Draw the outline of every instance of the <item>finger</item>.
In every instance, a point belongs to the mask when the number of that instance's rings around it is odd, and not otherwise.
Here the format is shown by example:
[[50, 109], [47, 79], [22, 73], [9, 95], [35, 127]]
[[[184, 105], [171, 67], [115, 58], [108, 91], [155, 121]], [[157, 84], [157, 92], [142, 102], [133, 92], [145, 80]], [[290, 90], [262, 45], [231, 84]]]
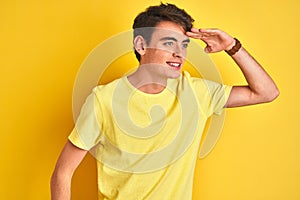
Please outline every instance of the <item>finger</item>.
[[204, 50], [206, 53], [210, 53], [212, 50], [212, 48], [211, 47], [207, 45], [204, 49]]
[[211, 31], [207, 31], [210, 29], [204, 29], [200, 28], [200, 29], [193, 27], [192, 27], [190, 32], [197, 34], [198, 34], [202, 37], [209, 36], [213, 33]]
[[199, 28], [199, 32], [203, 34], [211, 35], [215, 35], [219, 33], [219, 30], [217, 29], [211, 28], [205, 29], [201, 28], [200, 30]]
[[217, 50], [212, 47], [208, 45], [204, 48], [204, 51], [207, 53], [215, 53], [219, 51]]
[[200, 29], [193, 27], [191, 28], [191, 32], [198, 33], [200, 32]]
[[196, 31], [194, 29], [193, 32], [188, 31], [187, 33], [186, 31], [186, 35], [192, 38], [197, 39], [203, 39], [205, 36], [205, 34], [199, 32], [199, 29], [198, 32], [194, 32]]
[[190, 32], [186, 32], [186, 35], [192, 37], [198, 37], [201, 35], [198, 33]]
[[219, 29], [213, 28], [201, 28], [200, 27], [199, 32], [213, 33], [215, 33], [219, 31]]
[[203, 37], [204, 35], [200, 33], [188, 32], [186, 32], [186, 35], [189, 37], [196, 39], [203, 39]]

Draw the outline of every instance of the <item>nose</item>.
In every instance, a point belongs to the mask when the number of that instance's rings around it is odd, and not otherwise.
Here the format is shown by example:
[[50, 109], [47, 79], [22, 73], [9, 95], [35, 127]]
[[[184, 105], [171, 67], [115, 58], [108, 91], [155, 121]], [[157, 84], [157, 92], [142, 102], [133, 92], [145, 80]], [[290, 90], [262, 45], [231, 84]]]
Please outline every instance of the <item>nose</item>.
[[183, 57], [179, 54], [174, 52], [172, 55], [173, 57], [177, 57], [179, 58]]
[[175, 48], [173, 53], [172, 54], [173, 57], [177, 57], [182, 58], [183, 57], [183, 53], [181, 48], [177, 45], [176, 44], [176, 48]]

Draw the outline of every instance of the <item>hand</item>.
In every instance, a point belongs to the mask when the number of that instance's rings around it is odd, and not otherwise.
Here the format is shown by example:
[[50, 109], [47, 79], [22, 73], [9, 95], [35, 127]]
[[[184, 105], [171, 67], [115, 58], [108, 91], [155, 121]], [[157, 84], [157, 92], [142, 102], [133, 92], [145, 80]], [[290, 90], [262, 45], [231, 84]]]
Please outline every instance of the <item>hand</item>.
[[235, 44], [235, 39], [223, 31], [218, 29], [202, 29], [192, 28], [190, 32], [186, 32], [186, 35], [190, 37], [195, 39], [199, 39], [206, 43], [207, 46], [204, 49], [206, 53], [212, 53], [219, 52], [225, 50], [230, 50]]

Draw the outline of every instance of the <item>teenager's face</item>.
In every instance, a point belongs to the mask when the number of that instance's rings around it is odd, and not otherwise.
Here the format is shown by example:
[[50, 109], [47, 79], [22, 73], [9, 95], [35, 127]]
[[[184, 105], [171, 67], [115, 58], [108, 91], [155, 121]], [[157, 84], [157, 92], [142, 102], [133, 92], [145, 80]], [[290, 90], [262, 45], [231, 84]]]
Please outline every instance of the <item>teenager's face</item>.
[[180, 76], [181, 71], [186, 55], [186, 51], [189, 41], [190, 41], [184, 30], [181, 26], [176, 24], [176, 23], [165, 21], [159, 23], [155, 28], [150, 41], [147, 46], [144, 54], [141, 59], [141, 64], [154, 64], [156, 70], [158, 74], [167, 78], [176, 78]]

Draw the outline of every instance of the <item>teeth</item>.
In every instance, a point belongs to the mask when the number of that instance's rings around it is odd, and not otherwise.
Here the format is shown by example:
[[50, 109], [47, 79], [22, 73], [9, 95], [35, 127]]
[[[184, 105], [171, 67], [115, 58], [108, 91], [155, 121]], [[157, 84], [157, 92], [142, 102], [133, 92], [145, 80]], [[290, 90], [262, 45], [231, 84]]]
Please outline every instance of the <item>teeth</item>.
[[178, 63], [167, 63], [173, 67], [179, 67], [181, 65]]

